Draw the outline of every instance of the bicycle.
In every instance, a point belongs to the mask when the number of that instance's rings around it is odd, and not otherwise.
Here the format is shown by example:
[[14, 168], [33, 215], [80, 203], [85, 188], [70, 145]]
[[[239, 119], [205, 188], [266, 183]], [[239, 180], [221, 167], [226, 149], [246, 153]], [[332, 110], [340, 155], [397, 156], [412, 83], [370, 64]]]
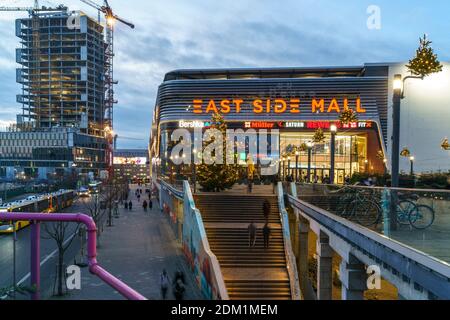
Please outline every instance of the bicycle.
[[414, 228], [419, 230], [423, 230], [428, 228], [434, 223], [435, 217], [435, 213], [434, 209], [427, 205], [419, 204], [415, 203], [419, 200], [419, 196], [415, 194], [410, 195], [400, 195], [399, 200], [397, 206], [397, 213], [396, 215], [398, 223], [404, 225], [410, 225]]

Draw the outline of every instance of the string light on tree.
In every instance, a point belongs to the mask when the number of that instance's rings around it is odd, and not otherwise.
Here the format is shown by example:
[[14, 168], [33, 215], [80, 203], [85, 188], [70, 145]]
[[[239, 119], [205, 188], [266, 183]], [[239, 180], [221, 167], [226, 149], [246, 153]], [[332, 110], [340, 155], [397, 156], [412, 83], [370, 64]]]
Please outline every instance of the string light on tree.
[[318, 128], [315, 132], [313, 138], [313, 142], [318, 143], [320, 143], [324, 141], [325, 140], [325, 136], [322, 129], [320, 128]]
[[424, 35], [424, 37], [420, 39], [420, 45], [416, 52], [416, 56], [410, 60], [408, 65], [406, 66], [412, 75], [424, 77], [433, 73], [442, 71], [443, 66], [438, 59], [431, 46], [432, 42]]
[[344, 125], [347, 125], [351, 123], [357, 122], [358, 120], [357, 114], [351, 109], [349, 109], [344, 111], [340, 114], [339, 119], [340, 123]]

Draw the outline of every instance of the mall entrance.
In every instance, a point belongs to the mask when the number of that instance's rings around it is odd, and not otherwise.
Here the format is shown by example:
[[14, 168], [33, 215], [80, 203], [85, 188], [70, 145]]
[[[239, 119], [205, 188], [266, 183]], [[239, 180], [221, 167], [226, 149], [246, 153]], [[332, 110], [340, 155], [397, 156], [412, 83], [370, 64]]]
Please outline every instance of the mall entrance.
[[[331, 158], [330, 149], [331, 136], [326, 134], [323, 142], [315, 143], [311, 146], [311, 151], [310, 166], [311, 170], [309, 180], [308, 177], [308, 150], [304, 148], [313, 140], [314, 132], [282, 132], [280, 135], [280, 152], [281, 166], [280, 174], [282, 179], [291, 179], [294, 181], [304, 182], [308, 181], [321, 183], [327, 180], [330, 176], [330, 162]], [[336, 136], [335, 163], [335, 179], [334, 183], [343, 184], [346, 177], [350, 178], [355, 173], [368, 171], [367, 165], [368, 161], [367, 154], [367, 133], [362, 133], [344, 132]]]

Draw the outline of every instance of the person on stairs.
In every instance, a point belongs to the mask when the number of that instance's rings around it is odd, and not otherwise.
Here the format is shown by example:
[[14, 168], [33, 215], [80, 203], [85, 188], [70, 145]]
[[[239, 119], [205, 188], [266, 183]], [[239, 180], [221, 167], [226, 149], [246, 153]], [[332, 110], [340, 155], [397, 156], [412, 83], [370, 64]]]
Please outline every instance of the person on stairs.
[[256, 235], [257, 229], [253, 221], [252, 221], [248, 227], [249, 241], [249, 247], [254, 247], [256, 242]]
[[271, 205], [270, 203], [266, 198], [263, 204], [263, 211], [264, 217], [266, 222], [268, 222], [269, 217], [271, 212]]
[[269, 244], [271, 232], [271, 230], [269, 226], [268, 222], [266, 222], [263, 229], [264, 244], [264, 248], [267, 249], [269, 248]]

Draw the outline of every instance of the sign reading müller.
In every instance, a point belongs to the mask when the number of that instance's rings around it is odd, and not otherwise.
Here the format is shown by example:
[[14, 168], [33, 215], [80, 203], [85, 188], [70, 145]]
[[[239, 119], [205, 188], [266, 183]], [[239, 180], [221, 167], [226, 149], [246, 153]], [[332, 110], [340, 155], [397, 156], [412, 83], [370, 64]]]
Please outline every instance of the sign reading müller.
[[223, 114], [236, 113], [241, 113], [242, 110], [249, 108], [256, 114], [269, 114], [273, 112], [279, 114], [288, 113], [297, 114], [309, 108], [312, 113], [339, 113], [351, 109], [358, 113], [367, 113], [363, 107], [361, 101], [361, 97], [350, 99], [346, 97], [338, 98], [334, 97], [330, 99], [318, 98], [306, 99], [302, 100], [298, 98], [282, 99], [256, 99], [246, 100], [237, 98], [217, 100], [211, 99], [206, 100], [202, 99], [193, 99], [193, 113], [198, 114], [207, 113], [219, 113]]

